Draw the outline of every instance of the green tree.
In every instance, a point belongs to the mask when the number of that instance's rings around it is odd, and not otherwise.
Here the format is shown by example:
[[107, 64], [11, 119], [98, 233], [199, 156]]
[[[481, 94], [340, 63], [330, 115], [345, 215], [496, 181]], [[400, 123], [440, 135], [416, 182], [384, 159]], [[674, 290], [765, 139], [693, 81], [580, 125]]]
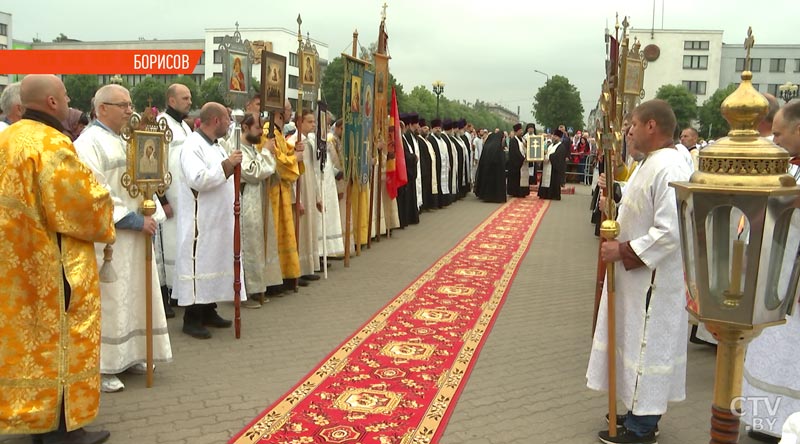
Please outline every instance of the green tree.
[[567, 78], [559, 75], [553, 75], [538, 91], [534, 97], [533, 110], [534, 117], [543, 127], [555, 128], [559, 125], [563, 124], [568, 127], [578, 128], [582, 127], [584, 109], [581, 102], [580, 94], [576, 87], [570, 83]]
[[692, 120], [697, 119], [697, 111], [696, 96], [689, 91], [684, 85], [663, 85], [658, 90], [656, 94], [656, 98], [664, 100], [669, 103], [672, 108], [677, 120], [676, 137], [679, 135], [681, 129], [685, 128], [691, 125]]
[[63, 42], [73, 40], [71, 39], [63, 33], [60, 33], [59, 36], [54, 39], [53, 38], [53, 42]]
[[[185, 75], [182, 75], [175, 78], [172, 83], [176, 83], [181, 84], [187, 87], [190, 91], [193, 103], [193, 108], [196, 108], [199, 95], [199, 87], [195, 81], [189, 76]], [[166, 109], [166, 97], [164, 103], [162, 106]]]
[[150, 104], [161, 108], [166, 101], [166, 90], [168, 86], [164, 83], [157, 80], [151, 77], [147, 77], [131, 89], [131, 98], [135, 109], [139, 112], [143, 111]]
[[98, 77], [95, 75], [65, 75], [63, 81], [68, 94], [70, 98], [70, 106], [87, 112], [91, 110], [91, 100], [99, 87]]
[[719, 89], [706, 100], [698, 109], [697, 113], [700, 126], [700, 137], [717, 139], [717, 138], [725, 136], [729, 130], [728, 122], [724, 118], [721, 113], [721, 105], [725, 98], [734, 92], [736, 88], [736, 84], [731, 84], [726, 87]]
[[341, 116], [343, 103], [342, 98], [344, 82], [344, 59], [340, 56], [330, 61], [324, 72], [321, 84], [321, 99], [326, 102], [329, 110], [336, 116]]
[[199, 99], [197, 105], [198, 107], [202, 107], [205, 103], [212, 102], [218, 102], [216, 103], [227, 104], [220, 90], [220, 85], [222, 81], [222, 77], [210, 77], [203, 81], [199, 88]]
[[253, 95], [259, 94], [261, 90], [261, 86], [260, 81], [256, 77], [252, 77], [251, 80], [250, 94]]

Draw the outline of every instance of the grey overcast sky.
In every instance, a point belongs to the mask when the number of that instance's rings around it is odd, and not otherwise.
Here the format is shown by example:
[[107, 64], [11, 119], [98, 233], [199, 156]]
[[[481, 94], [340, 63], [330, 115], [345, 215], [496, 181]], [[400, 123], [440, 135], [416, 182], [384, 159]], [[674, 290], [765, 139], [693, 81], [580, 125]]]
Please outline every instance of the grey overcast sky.
[[[604, 45], [603, 35], [607, 22], [613, 33], [615, 11], [629, 16], [632, 27], [649, 29], [654, 21], [657, 28], [724, 30], [724, 43], [743, 43], [748, 26], [752, 26], [757, 44], [800, 44], [794, 23], [797, 2], [788, 0], [763, 0], [759, 2], [708, 0], [573, 0], [552, 1], [490, 0], [387, 0], [387, 29], [389, 36], [390, 70], [407, 92], [417, 85], [430, 86], [435, 79], [445, 82], [445, 97], [473, 102], [477, 99], [499, 103], [515, 112], [519, 106], [522, 120], [531, 121], [531, 99], [546, 78], [534, 70], [566, 76], [579, 90], [586, 112], [595, 105], [603, 75]], [[353, 29], [358, 29], [360, 45], [366, 46], [376, 40], [383, 0], [322, 0], [292, 1], [259, 0], [226, 2], [203, 0], [145, 0], [123, 3], [103, 0], [59, 1], [51, 0], [0, 0], [0, 10], [13, 14], [14, 39], [29, 41], [36, 36], [48, 42], [62, 32], [71, 38], [87, 41], [103, 40], [170, 39], [202, 38], [205, 28], [233, 27], [238, 20], [240, 27], [283, 27], [294, 30], [298, 13], [303, 15], [303, 32], [329, 45], [332, 58], [351, 46]]]

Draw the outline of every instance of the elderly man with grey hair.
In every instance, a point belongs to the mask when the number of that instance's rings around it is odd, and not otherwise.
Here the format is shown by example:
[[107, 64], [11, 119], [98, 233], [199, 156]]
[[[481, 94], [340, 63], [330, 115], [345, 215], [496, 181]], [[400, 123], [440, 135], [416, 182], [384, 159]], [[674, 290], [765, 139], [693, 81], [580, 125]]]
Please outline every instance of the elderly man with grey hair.
[[3, 118], [0, 122], [0, 132], [12, 124], [21, 119], [24, 109], [21, 102], [20, 89], [21, 82], [17, 82], [9, 85], [5, 88], [0, 96], [0, 111], [2, 111]]

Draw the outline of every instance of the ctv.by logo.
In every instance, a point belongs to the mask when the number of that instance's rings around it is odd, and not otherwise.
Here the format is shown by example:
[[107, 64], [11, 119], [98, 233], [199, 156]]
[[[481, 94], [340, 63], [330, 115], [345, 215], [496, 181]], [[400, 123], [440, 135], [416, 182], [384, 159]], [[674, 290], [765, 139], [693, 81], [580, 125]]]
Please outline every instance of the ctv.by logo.
[[748, 412], [752, 421], [752, 425], [746, 425], [746, 430], [761, 431], [768, 430], [776, 430], [776, 426], [779, 427], [783, 425], [777, 425], [777, 414], [782, 400], [781, 396], [773, 398], [765, 396], [740, 396], [732, 399], [730, 405], [730, 409], [733, 414], [740, 417], [744, 415], [744, 412]]

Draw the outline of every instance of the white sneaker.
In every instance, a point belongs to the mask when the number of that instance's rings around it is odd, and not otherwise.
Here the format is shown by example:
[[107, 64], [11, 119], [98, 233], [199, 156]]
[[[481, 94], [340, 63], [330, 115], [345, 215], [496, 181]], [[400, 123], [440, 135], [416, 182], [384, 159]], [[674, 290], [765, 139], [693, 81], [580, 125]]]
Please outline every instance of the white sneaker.
[[[135, 364], [128, 368], [127, 371], [129, 373], [139, 375], [145, 375], [147, 372], [147, 367], [146, 362], [142, 362]], [[155, 365], [153, 365], [153, 371], [155, 371]]]
[[111, 375], [101, 374], [101, 391], [106, 393], [110, 393], [117, 392], [124, 390], [124, 385], [116, 375]]

